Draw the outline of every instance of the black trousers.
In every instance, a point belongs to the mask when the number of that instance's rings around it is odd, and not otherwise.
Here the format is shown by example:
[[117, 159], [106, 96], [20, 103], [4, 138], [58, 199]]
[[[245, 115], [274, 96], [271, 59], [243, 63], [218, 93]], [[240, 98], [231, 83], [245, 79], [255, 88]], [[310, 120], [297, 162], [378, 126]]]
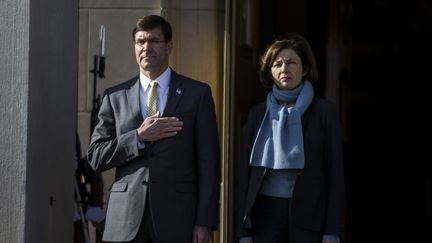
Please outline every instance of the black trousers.
[[322, 240], [322, 235], [320, 232], [312, 231], [293, 226], [289, 223], [290, 203], [290, 199], [265, 196], [266, 195], [258, 195], [251, 212], [251, 216], [252, 226], [251, 231], [254, 243], [320, 243]]

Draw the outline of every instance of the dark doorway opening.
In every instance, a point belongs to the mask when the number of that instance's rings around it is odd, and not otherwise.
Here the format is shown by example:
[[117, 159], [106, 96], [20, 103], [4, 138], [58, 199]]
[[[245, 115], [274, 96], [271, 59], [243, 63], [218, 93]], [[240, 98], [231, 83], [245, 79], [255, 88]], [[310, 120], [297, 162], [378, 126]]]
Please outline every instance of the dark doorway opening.
[[410, 242], [432, 242], [432, 177], [430, 171], [425, 168], [429, 162], [428, 143], [420, 142], [429, 140], [426, 130], [430, 123], [428, 102], [429, 92], [425, 85], [430, 85], [430, 62], [421, 58], [430, 59], [431, 51], [432, 2], [424, 0], [415, 0], [408, 3], [400, 3], [392, 1], [317, 0], [295, 1], [277, 0], [267, 1], [262, 0], [248, 1], [237, 1], [236, 25], [238, 29], [235, 52], [235, 91], [234, 95], [236, 124], [235, 141], [239, 141], [239, 131], [252, 105], [264, 100], [267, 91], [261, 87], [258, 77], [259, 58], [266, 47], [277, 37], [287, 32], [300, 32], [309, 40], [317, 59], [319, 71], [319, 83], [315, 88], [317, 95], [326, 98], [326, 86], [329, 82], [326, 78], [328, 27], [333, 17], [329, 15], [335, 3], [344, 5], [348, 14], [337, 22], [342, 35], [350, 37], [350, 48], [346, 54], [352, 62], [352, 69], [341, 73], [340, 80], [348, 89], [339, 96], [342, 117], [346, 118], [343, 123], [345, 135], [345, 164], [347, 187], [346, 234], [342, 238], [343, 242], [353, 243], [366, 241], [379, 242], [403, 241]]

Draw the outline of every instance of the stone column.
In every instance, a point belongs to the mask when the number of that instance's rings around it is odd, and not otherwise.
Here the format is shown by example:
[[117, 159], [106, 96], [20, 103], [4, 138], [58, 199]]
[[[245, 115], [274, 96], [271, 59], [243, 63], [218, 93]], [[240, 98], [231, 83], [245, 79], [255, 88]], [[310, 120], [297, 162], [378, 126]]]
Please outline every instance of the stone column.
[[72, 242], [73, 190], [75, 159], [77, 72], [78, 34], [78, 1], [59, 0], [23, 1], [4, 0], [0, 9], [0, 70], [1, 77], [0, 82], [0, 180], [1, 184], [0, 193], [2, 197], [0, 205], [0, 238], [2, 242], [27, 243], [45, 243]]

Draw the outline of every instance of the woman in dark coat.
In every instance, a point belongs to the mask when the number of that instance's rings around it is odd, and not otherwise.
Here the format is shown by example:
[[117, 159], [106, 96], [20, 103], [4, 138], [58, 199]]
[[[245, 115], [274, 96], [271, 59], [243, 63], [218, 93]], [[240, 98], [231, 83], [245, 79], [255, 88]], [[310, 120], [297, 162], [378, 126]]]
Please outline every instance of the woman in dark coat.
[[260, 77], [264, 86], [271, 89], [265, 102], [258, 104], [251, 109], [243, 131], [240, 159], [239, 163], [236, 205], [236, 223], [237, 235], [242, 243], [338, 243], [342, 230], [344, 203], [344, 176], [340, 120], [336, 107], [328, 101], [315, 97], [312, 85], [317, 79], [316, 61], [308, 42], [300, 35], [291, 33], [284, 40], [276, 41], [266, 50], [261, 62]]

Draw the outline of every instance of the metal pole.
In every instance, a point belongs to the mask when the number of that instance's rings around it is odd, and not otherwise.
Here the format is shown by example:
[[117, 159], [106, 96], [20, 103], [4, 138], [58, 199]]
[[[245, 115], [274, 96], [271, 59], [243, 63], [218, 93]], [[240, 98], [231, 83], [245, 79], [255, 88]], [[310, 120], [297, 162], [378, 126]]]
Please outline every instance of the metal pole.
[[89, 236], [88, 228], [83, 211], [81, 201], [81, 197], [79, 191], [78, 184], [77, 186], [77, 182], [75, 179], [75, 190], [76, 200], [75, 202], [79, 210], [79, 214], [81, 219], [82, 227], [83, 229], [84, 243], [90, 243]]

